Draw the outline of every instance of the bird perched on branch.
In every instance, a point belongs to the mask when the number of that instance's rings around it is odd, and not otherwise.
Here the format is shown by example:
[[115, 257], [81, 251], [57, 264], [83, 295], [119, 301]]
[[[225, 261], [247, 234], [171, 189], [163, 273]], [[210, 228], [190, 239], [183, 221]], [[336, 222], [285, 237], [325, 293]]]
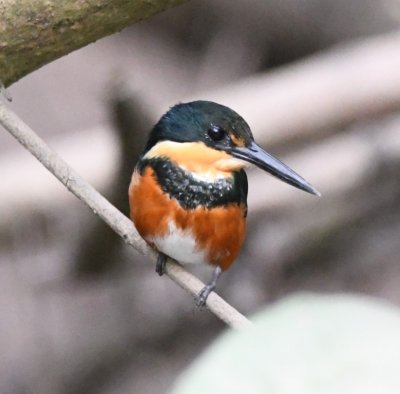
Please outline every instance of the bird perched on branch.
[[239, 253], [245, 238], [248, 188], [247, 178], [244, 168], [250, 163], [255, 165], [289, 184], [312, 194], [319, 195], [317, 190], [287, 166], [264, 150], [255, 142], [250, 129], [244, 119], [228, 107], [207, 101], [196, 101], [176, 105], [164, 114], [152, 130], [143, 154], [135, 168], [129, 189], [130, 215], [139, 233], [158, 253], [156, 271], [159, 275], [163, 275], [167, 256], [183, 264], [207, 263], [215, 267], [210, 283], [205, 286], [197, 297], [196, 303], [199, 307], [205, 305], [208, 296], [215, 288], [219, 276], [232, 265]]

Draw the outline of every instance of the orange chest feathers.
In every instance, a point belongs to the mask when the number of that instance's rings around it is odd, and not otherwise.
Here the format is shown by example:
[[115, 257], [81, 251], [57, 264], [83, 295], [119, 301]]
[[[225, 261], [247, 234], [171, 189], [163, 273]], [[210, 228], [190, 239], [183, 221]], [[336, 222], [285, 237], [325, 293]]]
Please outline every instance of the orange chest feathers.
[[140, 235], [151, 245], [161, 252], [182, 263], [206, 263], [219, 266], [225, 271], [232, 264], [237, 257], [244, 241], [246, 225], [245, 220], [245, 204], [231, 202], [221, 206], [211, 207], [198, 206], [191, 209], [185, 209], [177, 200], [161, 189], [153, 169], [149, 166], [139, 173], [136, 169], [133, 175], [129, 190], [130, 215]]

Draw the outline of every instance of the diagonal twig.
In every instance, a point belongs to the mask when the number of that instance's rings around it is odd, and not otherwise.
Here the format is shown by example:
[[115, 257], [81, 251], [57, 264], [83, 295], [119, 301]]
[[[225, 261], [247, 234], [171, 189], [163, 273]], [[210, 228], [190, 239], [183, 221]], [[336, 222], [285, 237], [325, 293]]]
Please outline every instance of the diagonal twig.
[[[152, 261], [156, 262], [156, 254], [145, 242], [138, 233], [132, 222], [82, 178], [27, 125], [12, 111], [0, 101], [0, 124], [28, 150], [62, 183], [77, 197], [93, 210], [92, 211], [104, 221], [130, 245], [143, 255], [150, 257]], [[240, 329], [251, 325], [250, 321], [215, 293], [213, 291], [207, 299], [207, 308], [220, 319], [233, 328]], [[168, 260], [166, 267], [166, 274], [181, 287], [195, 297], [205, 285], [201, 281], [172, 260]]]

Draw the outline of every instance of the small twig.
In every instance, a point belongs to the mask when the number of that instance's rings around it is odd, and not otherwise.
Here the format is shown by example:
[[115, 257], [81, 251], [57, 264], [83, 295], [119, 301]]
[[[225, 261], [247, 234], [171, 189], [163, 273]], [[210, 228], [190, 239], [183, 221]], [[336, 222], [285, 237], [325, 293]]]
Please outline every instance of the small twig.
[[2, 80], [0, 80], [0, 97], [3, 96], [7, 101], [12, 102], [12, 97], [9, 91], [6, 89], [4, 84]]
[[[28, 126], [12, 111], [0, 102], [0, 123], [11, 134], [28, 150], [57, 178], [76, 196], [92, 209], [94, 213], [103, 220], [130, 245], [142, 254], [149, 257], [155, 262], [156, 254], [139, 235], [132, 222], [110, 203], [90, 185], [86, 182], [62, 159]], [[250, 326], [251, 322], [216, 294], [212, 292], [207, 301], [207, 308], [219, 318], [233, 328], [239, 329]], [[204, 285], [203, 283], [172, 260], [168, 260], [166, 268], [167, 275], [181, 287], [195, 297]]]

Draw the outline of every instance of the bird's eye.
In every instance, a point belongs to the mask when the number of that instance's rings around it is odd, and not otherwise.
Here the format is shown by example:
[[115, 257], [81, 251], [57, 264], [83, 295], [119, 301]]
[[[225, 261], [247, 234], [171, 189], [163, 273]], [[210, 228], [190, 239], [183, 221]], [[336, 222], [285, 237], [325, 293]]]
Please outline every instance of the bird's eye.
[[210, 138], [214, 141], [221, 141], [226, 135], [226, 131], [222, 128], [218, 126], [214, 125], [210, 125], [210, 126], [207, 131], [208, 134]]

